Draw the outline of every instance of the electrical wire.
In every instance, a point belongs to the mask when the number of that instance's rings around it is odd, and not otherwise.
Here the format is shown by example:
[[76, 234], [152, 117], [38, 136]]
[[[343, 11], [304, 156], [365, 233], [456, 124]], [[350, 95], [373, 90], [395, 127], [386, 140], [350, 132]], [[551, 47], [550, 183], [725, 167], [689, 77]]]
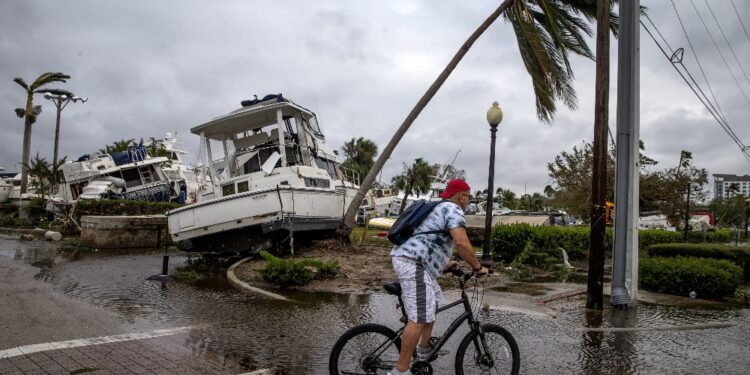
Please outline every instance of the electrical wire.
[[708, 28], [701, 14], [695, 5], [694, 1], [690, 0], [693, 7], [711, 40], [719, 54], [726, 67], [746, 101], [750, 106], [750, 100], [741, 86], [734, 73], [730, 67], [720, 48], [719, 48], [713, 35]]
[[750, 80], [748, 77], [737, 56], [721, 26], [715, 14], [710, 6], [706, 0], [703, 0], [708, 8], [722, 35], [735, 60], [747, 82], [750, 84]]
[[738, 11], [734, 3], [734, 0], [731, 0], [732, 6], [736, 14], [748, 41], [750, 42], [750, 35], [745, 27], [744, 23], [743, 23]]
[[[671, 0], [672, 5], [681, 27], [686, 38], [689, 46], [698, 66], [707, 85], [711, 94], [715, 104], [723, 120], [726, 121], [726, 118], [720, 106], [708, 79], [702, 66], [698, 58], [698, 56], [689, 37], [681, 17], [673, 0]], [[659, 34], [665, 41], [664, 37]], [[667, 44], [668, 48], [670, 46]]]
[[[647, 25], [641, 19], [640, 23], [667, 59], [671, 62], [673, 66], [694, 93], [723, 129], [738, 146], [746, 159], [750, 162], [750, 155], [747, 154], [750, 148], [743, 143], [730, 127], [728, 122], [721, 117], [717, 110], [708, 98], [684, 65], [681, 58], [675, 59], [678, 51], [672, 51], [670, 47], [670, 53], [668, 53]], [[658, 32], [658, 28], [647, 14], [646, 18], [657, 33], [664, 39], [660, 32]]]

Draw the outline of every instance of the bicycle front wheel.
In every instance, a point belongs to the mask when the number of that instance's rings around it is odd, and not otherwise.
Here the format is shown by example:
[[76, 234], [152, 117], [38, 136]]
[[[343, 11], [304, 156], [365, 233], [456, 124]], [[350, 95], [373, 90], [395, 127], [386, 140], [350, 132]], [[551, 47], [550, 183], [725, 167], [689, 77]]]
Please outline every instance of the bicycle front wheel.
[[365, 375], [386, 374], [394, 367], [399, 355], [400, 347], [400, 339], [392, 329], [378, 324], [367, 323], [353, 327], [346, 332], [338, 339], [333, 348], [329, 360], [329, 371], [331, 375], [351, 375], [360, 374]]
[[508, 331], [497, 325], [484, 323], [481, 327], [482, 334], [476, 331], [470, 331], [460, 344], [457, 350], [455, 365], [457, 375], [492, 374], [509, 374], [518, 375], [520, 367], [520, 355], [516, 341]]

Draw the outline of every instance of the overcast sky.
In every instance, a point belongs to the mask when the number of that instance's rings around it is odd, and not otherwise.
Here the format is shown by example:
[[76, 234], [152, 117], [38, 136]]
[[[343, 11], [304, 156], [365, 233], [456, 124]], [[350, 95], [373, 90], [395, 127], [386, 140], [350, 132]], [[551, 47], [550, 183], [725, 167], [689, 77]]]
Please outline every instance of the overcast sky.
[[[97, 1], [9, 0], [0, 2], [0, 165], [14, 171], [22, 155], [23, 120], [16, 117], [13, 109], [25, 105], [24, 91], [11, 80], [20, 76], [30, 83], [43, 72], [60, 71], [73, 77], [60, 87], [89, 98], [86, 104], [70, 104], [62, 113], [61, 154], [74, 158], [120, 139], [158, 137], [176, 131], [194, 160], [198, 147], [198, 137], [189, 133], [190, 128], [238, 107], [241, 100], [278, 92], [317, 113], [330, 145], [337, 150], [352, 136], [373, 139], [382, 149], [404, 118], [469, 35], [501, 1], [408, 1]], [[384, 182], [402, 170], [402, 162], [422, 157], [433, 163], [447, 162], [460, 150], [455, 166], [465, 170], [473, 191], [486, 187], [490, 132], [484, 114], [496, 99], [506, 113], [498, 134], [495, 185], [519, 192], [540, 192], [549, 181], [546, 166], [557, 154], [593, 137], [594, 61], [573, 57], [579, 108], [575, 112], [561, 107], [551, 125], [537, 121], [531, 82], [522, 64], [510, 25], [501, 18], [480, 38], [402, 140], [381, 175]], [[676, 165], [682, 148], [693, 152], [695, 164], [713, 173], [748, 174], [750, 163], [704, 108], [641, 27], [641, 136], [648, 154], [664, 167]], [[750, 91], [750, 42], [729, 0], [708, 0], [742, 66], [741, 71], [703, 0], [693, 0], [721, 49], [719, 54], [689, 1], [677, 0], [677, 7], [722, 110], [739, 138], [749, 145]], [[641, 1], [672, 48], [685, 47], [685, 64], [696, 79], [707, 88], [669, 1]], [[32, 152], [51, 159], [54, 139], [55, 108], [39, 95], [34, 100], [45, 109], [33, 128]], [[617, 41], [613, 39], [610, 114], [610, 128], [615, 134]], [[735, 4], [747, 29], [750, 25], [750, 3], [736, 0]], [[736, 83], [721, 58], [722, 53], [737, 79]]]

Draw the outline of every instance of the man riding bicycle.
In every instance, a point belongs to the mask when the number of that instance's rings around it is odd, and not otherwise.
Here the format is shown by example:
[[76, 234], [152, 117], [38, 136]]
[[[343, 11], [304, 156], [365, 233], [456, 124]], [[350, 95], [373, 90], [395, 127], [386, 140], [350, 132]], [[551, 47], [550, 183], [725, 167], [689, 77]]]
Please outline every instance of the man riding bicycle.
[[464, 180], [451, 180], [440, 197], [447, 201], [436, 206], [414, 231], [416, 234], [400, 245], [394, 246], [391, 255], [394, 270], [399, 279], [402, 290], [402, 298], [408, 321], [401, 339], [401, 349], [397, 363], [388, 375], [411, 375], [410, 362], [415, 349], [418, 355], [431, 353], [430, 339], [435, 319], [436, 309], [442, 298], [442, 291], [436, 280], [437, 276], [456, 263], [450, 260], [454, 246], [459, 254], [473, 269], [477, 278], [486, 275], [489, 271], [478, 262], [466, 232], [465, 225], [464, 210], [469, 203], [470, 197], [470, 187]]

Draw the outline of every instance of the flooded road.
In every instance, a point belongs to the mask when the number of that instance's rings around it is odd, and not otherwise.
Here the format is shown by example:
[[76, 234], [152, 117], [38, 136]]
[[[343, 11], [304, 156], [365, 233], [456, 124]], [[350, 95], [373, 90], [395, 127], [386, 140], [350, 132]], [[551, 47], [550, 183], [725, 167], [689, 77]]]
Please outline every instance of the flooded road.
[[[125, 321], [145, 329], [198, 325], [202, 327], [174, 339], [195, 355], [234, 364], [250, 369], [281, 365], [293, 374], [326, 374], [330, 348], [341, 333], [353, 325], [366, 322], [377, 322], [394, 328], [398, 326], [394, 298], [386, 295], [285, 294], [301, 302], [293, 304], [260, 298], [231, 288], [222, 275], [195, 283], [146, 281], [147, 276], [161, 272], [162, 253], [146, 254], [82, 253], [74, 260], [55, 256], [54, 248], [43, 242], [29, 248], [7, 238], [0, 240], [0, 256], [39, 267], [37, 278], [53, 286], [54, 290], [71, 298], [88, 302], [114, 312]], [[586, 314], [580, 300], [553, 305], [558, 311], [557, 319], [493, 310], [481, 313], [481, 320], [503, 325], [515, 336], [520, 348], [523, 374], [660, 374], [669, 373], [700, 374], [709, 373], [744, 374], [750, 364], [750, 310], [741, 308], [691, 309], [642, 304], [626, 312], [605, 310], [603, 314]], [[734, 324], [730, 327], [695, 330], [645, 330], [621, 332], [588, 332], [583, 327], [658, 327], [719, 322]], [[448, 343], [450, 354], [433, 362], [436, 374], [452, 374], [455, 349], [463, 335], [460, 331]], [[440, 334], [460, 311], [455, 310], [438, 317], [436, 332]], [[172, 254], [169, 273], [186, 264], [186, 256]]]

